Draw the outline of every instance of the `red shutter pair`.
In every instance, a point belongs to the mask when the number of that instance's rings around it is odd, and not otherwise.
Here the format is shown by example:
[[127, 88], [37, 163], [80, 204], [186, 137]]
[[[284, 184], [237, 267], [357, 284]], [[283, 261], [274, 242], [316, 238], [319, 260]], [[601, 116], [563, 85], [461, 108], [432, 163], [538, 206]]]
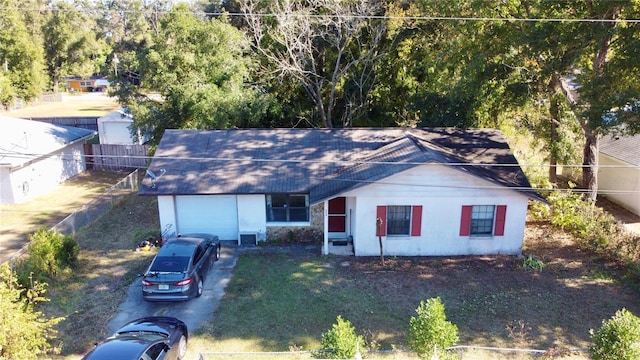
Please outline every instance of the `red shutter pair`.
[[[376, 236], [386, 236], [387, 206], [377, 206], [376, 223]], [[411, 236], [420, 236], [421, 234], [422, 210], [422, 206], [417, 205], [412, 207], [411, 228]]]
[[[498, 205], [496, 209], [496, 214], [494, 228], [494, 236], [504, 236], [504, 232], [506, 216], [507, 205]], [[470, 236], [471, 219], [472, 211], [472, 206], [466, 205], [462, 206], [462, 210], [460, 226], [460, 236]]]

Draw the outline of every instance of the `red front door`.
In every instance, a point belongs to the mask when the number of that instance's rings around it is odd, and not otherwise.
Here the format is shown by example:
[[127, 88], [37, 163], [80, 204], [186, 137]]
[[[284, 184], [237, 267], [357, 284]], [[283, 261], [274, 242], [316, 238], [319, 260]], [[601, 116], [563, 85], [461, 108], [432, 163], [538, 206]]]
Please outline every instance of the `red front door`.
[[331, 232], [342, 233], [346, 233], [346, 197], [339, 197], [333, 199], [329, 201], [328, 208], [328, 231]]

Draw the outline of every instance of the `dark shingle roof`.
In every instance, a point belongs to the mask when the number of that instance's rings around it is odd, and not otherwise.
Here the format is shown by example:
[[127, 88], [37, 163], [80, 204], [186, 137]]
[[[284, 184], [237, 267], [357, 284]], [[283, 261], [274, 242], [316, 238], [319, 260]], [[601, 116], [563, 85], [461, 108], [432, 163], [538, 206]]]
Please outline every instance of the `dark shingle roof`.
[[604, 154], [634, 166], [640, 166], [640, 135], [633, 136], [604, 136], [600, 142], [600, 152]]
[[[346, 191], [426, 163], [455, 164], [455, 168], [499, 185], [512, 188], [540, 201], [540, 196], [530, 189], [530, 185], [500, 131], [491, 129], [465, 129], [442, 128], [420, 129], [398, 128], [355, 128], [351, 129], [251, 129], [229, 130], [166, 130], [149, 169], [159, 175], [162, 169], [166, 170], [153, 187], [150, 177], [146, 177], [138, 194], [145, 195], [303, 193], [308, 193], [312, 203], [327, 199]], [[483, 166], [470, 166], [473, 164], [490, 164]]]

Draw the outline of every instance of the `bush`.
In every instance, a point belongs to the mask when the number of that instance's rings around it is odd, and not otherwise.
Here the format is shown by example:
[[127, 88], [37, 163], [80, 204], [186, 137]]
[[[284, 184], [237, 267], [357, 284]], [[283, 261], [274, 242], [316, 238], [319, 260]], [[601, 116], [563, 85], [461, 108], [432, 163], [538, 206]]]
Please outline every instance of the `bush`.
[[30, 284], [29, 278], [33, 277], [37, 280], [41, 280], [58, 276], [67, 269], [76, 266], [80, 247], [73, 237], [44, 229], [41, 229], [30, 236], [30, 246], [28, 252], [28, 257], [18, 265], [19, 281], [24, 287], [29, 288]]
[[523, 260], [522, 264], [522, 268], [527, 271], [536, 271], [541, 272], [543, 269], [545, 265], [543, 261], [539, 259], [538, 259], [532, 255], [527, 255]]
[[[443, 350], [456, 344], [459, 339], [457, 326], [446, 320], [445, 308], [439, 297], [429, 299], [425, 302], [421, 301], [419, 307], [416, 309], [417, 317], [411, 317], [408, 338], [408, 347], [422, 358], [427, 358], [434, 354], [436, 347]], [[438, 353], [439, 359], [455, 358], [455, 355], [447, 353]]]
[[330, 352], [319, 354], [322, 358], [345, 359], [350, 359], [354, 358], [359, 349], [359, 346], [364, 345], [364, 337], [356, 335], [355, 330], [350, 321], [342, 319], [342, 317], [338, 315], [336, 324], [334, 324], [330, 330], [322, 334], [321, 342], [323, 349]]
[[640, 319], [627, 310], [623, 309], [618, 311], [611, 319], [603, 321], [601, 328], [595, 333], [593, 329], [589, 332], [594, 343], [590, 348], [592, 359], [597, 360], [625, 360], [640, 359]]
[[548, 197], [551, 207], [550, 221], [552, 225], [559, 227], [571, 233], [575, 238], [578, 245], [584, 249], [598, 253], [612, 259], [623, 260], [630, 266], [637, 265], [640, 260], [640, 236], [630, 233], [609, 214], [602, 209], [583, 199], [582, 195], [567, 191], [556, 191]]
[[[45, 319], [41, 313], [34, 310], [33, 304], [26, 300], [25, 291], [17, 282], [15, 275], [5, 263], [0, 269], [0, 359], [19, 359], [24, 360], [37, 359], [48, 353], [54, 353], [59, 352], [50, 346], [50, 341], [55, 339], [56, 332], [53, 327], [63, 319]], [[33, 298], [44, 299], [38, 294], [34, 294]]]

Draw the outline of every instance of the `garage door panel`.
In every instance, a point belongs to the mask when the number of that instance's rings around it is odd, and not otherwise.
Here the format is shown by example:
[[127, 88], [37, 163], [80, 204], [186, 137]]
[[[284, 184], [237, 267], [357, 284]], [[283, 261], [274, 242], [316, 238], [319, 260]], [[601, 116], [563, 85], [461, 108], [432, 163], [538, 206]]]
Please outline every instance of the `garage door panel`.
[[189, 233], [202, 232], [215, 234], [222, 240], [237, 240], [238, 229], [237, 214], [237, 201], [234, 195], [203, 195], [199, 196], [176, 196], [176, 208], [178, 227], [178, 231], [183, 234]]

